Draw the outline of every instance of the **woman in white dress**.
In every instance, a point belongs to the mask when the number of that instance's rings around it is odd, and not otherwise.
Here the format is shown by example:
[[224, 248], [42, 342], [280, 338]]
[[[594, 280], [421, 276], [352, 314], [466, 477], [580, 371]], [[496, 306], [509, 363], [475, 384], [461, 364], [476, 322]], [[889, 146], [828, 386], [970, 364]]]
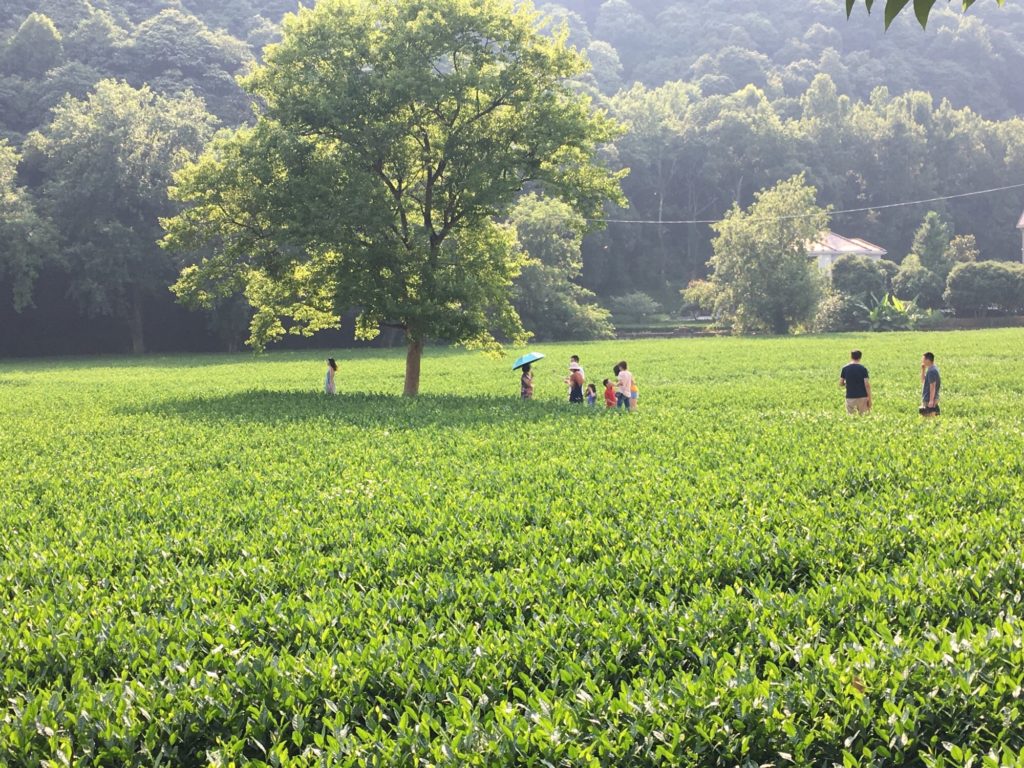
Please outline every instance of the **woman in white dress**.
[[335, 376], [337, 369], [337, 364], [334, 358], [329, 358], [327, 361], [327, 369], [325, 378], [324, 389], [325, 393], [331, 395], [336, 394], [335, 380]]

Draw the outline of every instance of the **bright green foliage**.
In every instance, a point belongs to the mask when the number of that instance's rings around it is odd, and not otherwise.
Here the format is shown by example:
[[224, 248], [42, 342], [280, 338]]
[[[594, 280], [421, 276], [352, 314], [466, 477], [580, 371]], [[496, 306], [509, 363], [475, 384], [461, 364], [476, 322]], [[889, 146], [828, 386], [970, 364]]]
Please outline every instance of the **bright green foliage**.
[[979, 261], [980, 253], [975, 236], [972, 234], [958, 235], [952, 238], [946, 251], [946, 260], [951, 266], [961, 263], [967, 263]]
[[[622, 200], [615, 175], [594, 162], [596, 147], [616, 136], [616, 126], [570, 88], [566, 80], [583, 71], [586, 61], [560, 38], [543, 37], [530, 6], [514, 7], [511, 0], [438, 0], [427, 5], [411, 0], [326, 0], [285, 20], [283, 42], [266, 50], [266, 64], [247, 79], [248, 88], [267, 105], [257, 127], [223, 139], [198, 163], [179, 175], [175, 197], [193, 208], [168, 223], [168, 246], [211, 245], [216, 254], [183, 276], [177, 290], [187, 296], [229, 291], [241, 282], [285, 286], [278, 303], [275, 290], [262, 291], [261, 315], [303, 323], [292, 311], [295, 297], [311, 304], [315, 318], [359, 307], [358, 332], [371, 338], [383, 324], [401, 327], [409, 343], [406, 395], [418, 393], [419, 359], [426, 338], [435, 338], [498, 350], [495, 332], [520, 340], [524, 331], [511, 305], [512, 283], [522, 264], [512, 231], [493, 219], [506, 213], [525, 184], [535, 184], [586, 216], [598, 216], [606, 199]], [[252, 340], [258, 347], [284, 331], [279, 321], [255, 326]], [[266, 188], [254, 190], [238, 181], [257, 177]]]
[[[885, 0], [884, 5], [885, 25], [887, 29], [895, 18], [910, 4], [912, 0]], [[913, 10], [922, 27], [926, 26], [930, 13], [938, 0], [913, 0]], [[849, 17], [857, 3], [857, 0], [846, 0], [846, 10]], [[960, 4], [965, 11], [975, 4], [976, 0], [960, 0]], [[876, 0], [863, 0], [865, 7], [870, 12]], [[1005, 0], [995, 0], [1000, 5], [1004, 4]]]
[[663, 312], [663, 307], [651, 296], [643, 292], [637, 291], [611, 298], [610, 305], [617, 321], [624, 322], [637, 322], [642, 323]]
[[794, 325], [811, 320], [821, 292], [817, 265], [808, 256], [807, 245], [828, 227], [828, 211], [815, 205], [816, 190], [805, 183], [802, 174], [756, 194], [754, 203], [746, 212], [735, 205], [724, 220], [713, 226], [718, 235], [713, 242], [714, 254], [708, 264], [712, 271], [711, 280], [716, 292], [716, 312], [721, 318], [731, 321], [740, 332], [763, 331], [785, 333]]
[[593, 339], [610, 337], [613, 331], [609, 312], [594, 302], [595, 295], [576, 283], [582, 271], [581, 243], [587, 223], [567, 203], [531, 193], [522, 197], [510, 212], [510, 222], [515, 229], [517, 242], [529, 258], [516, 281], [514, 306], [526, 329], [537, 339]]
[[911, 253], [917, 256], [921, 266], [937, 275], [940, 279], [944, 281], [953, 265], [952, 255], [950, 249], [952, 234], [950, 225], [936, 212], [930, 211], [926, 215], [920, 226], [915, 233]]
[[702, 312], [709, 313], [714, 311], [716, 300], [716, 288], [709, 280], [694, 280], [689, 283], [686, 288], [680, 291], [684, 309], [690, 309], [695, 314]]
[[52, 123], [29, 139], [44, 181], [40, 193], [57, 229], [60, 257], [69, 276], [71, 296], [88, 313], [114, 315], [124, 319], [130, 328], [133, 352], [144, 351], [143, 310], [147, 297], [166, 290], [175, 272], [173, 259], [156, 245], [160, 235], [159, 217], [171, 212], [166, 191], [173, 171], [195, 155], [212, 132], [214, 120], [206, 111], [201, 100], [188, 93], [176, 98], [158, 96], [147, 88], [135, 89], [124, 83], [103, 80], [86, 100], [65, 99], [55, 111]]
[[[403, 375], [400, 355], [365, 353], [341, 358], [337, 398], [319, 395], [324, 353], [0, 365], [0, 764], [110, 766], [536, 766], [877, 766], [958, 765], [1022, 765], [1021, 692], [1024, 681], [1023, 556], [1024, 459], [1020, 447], [1019, 391], [1024, 330], [967, 333], [783, 338], [554, 345], [537, 369], [537, 403], [518, 403], [518, 380], [505, 363], [445, 350], [425, 358], [420, 400], [384, 396]], [[641, 382], [640, 412], [628, 416], [566, 405], [561, 364], [575, 351], [598, 382], [624, 356]], [[850, 349], [860, 346], [871, 371], [875, 408], [869, 418], [847, 419], [835, 381]], [[943, 375], [943, 417], [925, 421], [918, 416], [920, 354], [935, 350]]]
[[20, 310], [32, 304], [32, 288], [45, 260], [52, 235], [48, 222], [38, 215], [34, 204], [25, 189], [17, 185], [17, 172], [18, 154], [6, 142], [0, 141], [0, 282], [11, 285], [11, 297], [15, 310]]

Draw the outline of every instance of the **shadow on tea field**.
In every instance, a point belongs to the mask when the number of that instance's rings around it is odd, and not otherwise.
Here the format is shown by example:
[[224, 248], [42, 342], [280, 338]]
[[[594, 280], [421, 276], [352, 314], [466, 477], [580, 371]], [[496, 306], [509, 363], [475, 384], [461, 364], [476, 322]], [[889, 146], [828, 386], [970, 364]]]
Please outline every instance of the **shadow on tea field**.
[[603, 411], [551, 401], [521, 401], [517, 399], [484, 396], [424, 395], [411, 399], [395, 395], [374, 394], [358, 395], [343, 394], [331, 396], [305, 391], [277, 391], [256, 390], [213, 397], [173, 398], [140, 407], [120, 410], [125, 415], [157, 415], [193, 421], [247, 423], [278, 425], [324, 420], [368, 429], [385, 428], [417, 429], [432, 428], [454, 428], [510, 422], [540, 425], [603, 415]]

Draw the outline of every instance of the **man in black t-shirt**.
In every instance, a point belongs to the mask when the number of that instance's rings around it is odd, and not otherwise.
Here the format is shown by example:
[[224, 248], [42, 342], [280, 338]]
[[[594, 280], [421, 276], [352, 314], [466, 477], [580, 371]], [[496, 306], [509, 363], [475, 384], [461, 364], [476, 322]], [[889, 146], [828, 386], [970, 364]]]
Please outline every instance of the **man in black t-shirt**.
[[868, 413], [872, 407], [871, 388], [868, 369], [860, 363], [862, 356], [861, 350], [854, 350], [851, 354], [851, 362], [841, 369], [839, 386], [846, 389], [846, 409], [849, 414], [861, 414]]

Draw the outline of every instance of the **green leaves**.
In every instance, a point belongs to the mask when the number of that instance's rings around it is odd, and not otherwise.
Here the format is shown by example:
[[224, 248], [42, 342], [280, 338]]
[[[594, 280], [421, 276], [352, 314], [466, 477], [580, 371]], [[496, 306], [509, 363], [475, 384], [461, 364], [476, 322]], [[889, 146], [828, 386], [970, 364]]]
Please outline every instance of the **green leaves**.
[[[887, 30], [897, 16], [910, 4], [911, 0], [885, 0], [884, 13], [885, 26]], [[922, 28], [926, 26], [931, 11], [936, 4], [936, 0], [913, 0], [913, 11]], [[857, 0], [846, 0], [846, 12], [849, 17], [857, 4]], [[962, 0], [962, 9], [966, 12], [977, 0]], [[865, 7], [870, 12], [874, 4], [874, 0], [864, 0]], [[995, 0], [999, 5], [1003, 5], [1004, 0]]]

